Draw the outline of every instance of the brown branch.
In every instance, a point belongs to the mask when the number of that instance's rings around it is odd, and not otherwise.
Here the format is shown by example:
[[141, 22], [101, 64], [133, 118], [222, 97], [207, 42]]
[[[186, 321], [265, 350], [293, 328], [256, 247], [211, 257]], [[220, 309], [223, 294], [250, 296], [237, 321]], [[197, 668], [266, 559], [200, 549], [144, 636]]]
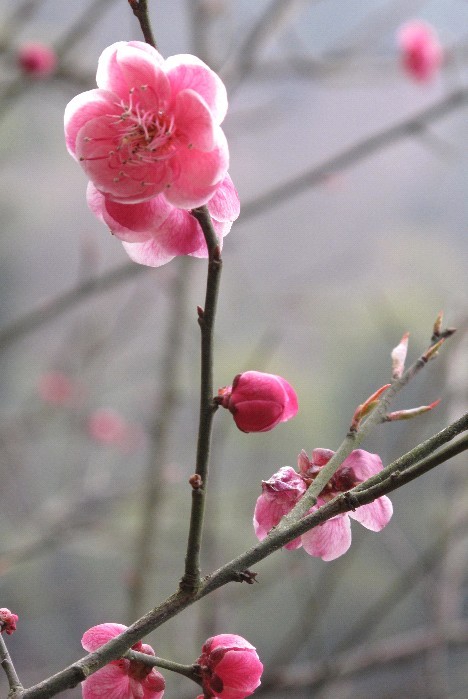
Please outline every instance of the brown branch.
[[128, 0], [130, 6], [140, 25], [145, 41], [152, 46], [157, 49], [156, 41], [153, 33], [149, 16], [148, 5], [147, 0]]

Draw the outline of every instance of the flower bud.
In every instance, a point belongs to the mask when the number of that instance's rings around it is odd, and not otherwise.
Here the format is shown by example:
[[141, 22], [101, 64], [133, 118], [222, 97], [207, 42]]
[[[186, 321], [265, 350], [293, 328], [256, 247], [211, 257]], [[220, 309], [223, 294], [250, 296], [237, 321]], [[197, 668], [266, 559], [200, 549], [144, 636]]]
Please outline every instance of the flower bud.
[[18, 620], [18, 615], [12, 613], [9, 609], [5, 608], [0, 608], [0, 633], [6, 632], [7, 635], [11, 635], [16, 629], [16, 624]]
[[55, 53], [52, 48], [40, 42], [29, 42], [24, 44], [19, 48], [17, 56], [18, 63], [23, 72], [35, 78], [42, 78], [47, 77], [53, 73], [57, 64], [57, 58]]
[[228, 634], [221, 634], [208, 639], [203, 646], [202, 653], [197, 662], [200, 668], [204, 697], [224, 699], [243, 699], [251, 695], [260, 684], [260, 678], [263, 670], [263, 666], [254, 647], [246, 640], [238, 635]]
[[419, 82], [426, 82], [431, 80], [438, 72], [443, 60], [443, 50], [436, 33], [434, 29], [428, 24], [419, 20], [414, 20], [407, 23], [401, 27], [398, 33], [398, 43], [400, 48], [402, 64], [405, 71], [409, 75], [415, 80]]
[[405, 333], [402, 338], [400, 342], [393, 350], [391, 354], [392, 364], [392, 379], [400, 379], [404, 371], [405, 364], [408, 346], [409, 333]]
[[244, 432], [258, 432], [269, 431], [281, 422], [285, 422], [295, 416], [298, 410], [297, 394], [288, 382], [280, 376], [254, 371], [248, 371], [236, 376], [232, 385], [219, 390], [217, 402], [232, 413], [237, 427]]

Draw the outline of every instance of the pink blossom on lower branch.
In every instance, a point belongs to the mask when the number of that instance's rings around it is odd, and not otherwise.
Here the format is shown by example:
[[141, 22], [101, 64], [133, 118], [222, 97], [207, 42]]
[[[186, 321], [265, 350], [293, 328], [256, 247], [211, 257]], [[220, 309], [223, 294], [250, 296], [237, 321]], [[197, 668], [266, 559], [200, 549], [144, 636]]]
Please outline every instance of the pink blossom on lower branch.
[[235, 377], [232, 385], [218, 390], [217, 402], [232, 413], [235, 423], [240, 430], [246, 432], [262, 432], [271, 430], [281, 422], [287, 421], [296, 415], [298, 408], [297, 396], [291, 385], [283, 378], [276, 375], [255, 371], [247, 371]]
[[[126, 204], [113, 201], [110, 197], [103, 194], [90, 182], [87, 193], [88, 205], [95, 215], [108, 226], [112, 233], [123, 242], [124, 249], [133, 261], [149, 266], [156, 267], [163, 265], [179, 255], [189, 255], [197, 257], [208, 257], [205, 239], [200, 224], [189, 210], [175, 208], [162, 194], [140, 203]], [[230, 231], [233, 221], [238, 217], [240, 209], [238, 194], [229, 175], [226, 175], [216, 191], [208, 201], [207, 206], [211, 216], [214, 229], [218, 236], [221, 248], [223, 237]]]
[[200, 670], [204, 695], [200, 695], [197, 699], [243, 699], [251, 695], [260, 684], [260, 680], [263, 670], [263, 666], [254, 647], [246, 640], [238, 635], [228, 634], [221, 634], [207, 640], [203, 646], [201, 655], [197, 660]]
[[[308, 487], [335, 453], [327, 449], [315, 449], [310, 460], [304, 450], [300, 453], [298, 459], [299, 474], [290, 467], [284, 467], [270, 479], [262, 483], [263, 494], [257, 500], [254, 517], [254, 526], [257, 537], [261, 540], [265, 538], [269, 530], [278, 524], [282, 517], [290, 512], [303, 495]], [[351, 544], [351, 533], [350, 518], [354, 519], [370, 530], [377, 532], [384, 528], [390, 520], [393, 512], [392, 503], [388, 497], [382, 496], [371, 503], [361, 506], [354, 511], [336, 516], [315, 527], [285, 546], [290, 549], [302, 546], [308, 554], [330, 561], [346, 553]], [[347, 491], [379, 472], [383, 467], [380, 456], [359, 449], [353, 451], [343, 462], [320, 494], [316, 505], [309, 510], [310, 514], [339, 494]], [[299, 486], [302, 480], [303, 487]]]
[[120, 41], [106, 48], [99, 58], [96, 80], [98, 88], [79, 94], [67, 106], [65, 113], [65, 128], [66, 144], [70, 153], [81, 165], [98, 190], [112, 199], [124, 203], [136, 203], [146, 201], [160, 194], [175, 207], [190, 209], [207, 203], [227, 173], [229, 161], [228, 145], [220, 125], [227, 111], [226, 89], [220, 78], [202, 60], [190, 55], [177, 55], [164, 59], [155, 48], [141, 41]]
[[[88, 677], [82, 684], [83, 699], [102, 699], [106, 697], [114, 699], [162, 699], [165, 687], [165, 680], [156, 669], [137, 661], [129, 660], [123, 658], [111, 662], [107, 665]], [[126, 630], [126, 626], [114, 623], [104, 623], [91, 628], [83, 634], [82, 643], [83, 648], [89, 652], [94, 651]], [[152, 647], [139, 641], [132, 646], [133, 650], [152, 656], [156, 655]]]
[[0, 608], [0, 633], [6, 632], [7, 635], [11, 635], [16, 629], [16, 624], [18, 620], [18, 616], [12, 612], [7, 608]]

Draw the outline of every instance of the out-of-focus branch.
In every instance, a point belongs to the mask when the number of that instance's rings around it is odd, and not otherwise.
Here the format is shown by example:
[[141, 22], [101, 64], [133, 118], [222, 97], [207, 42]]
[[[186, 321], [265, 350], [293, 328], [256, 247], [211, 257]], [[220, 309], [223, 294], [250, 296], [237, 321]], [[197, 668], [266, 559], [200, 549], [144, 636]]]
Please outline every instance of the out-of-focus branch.
[[190, 277], [187, 257], [178, 261], [179, 267], [168, 292], [169, 302], [173, 305], [169, 308], [168, 319], [168, 330], [165, 335], [166, 339], [160, 373], [162, 384], [159, 388], [157, 404], [154, 410], [154, 420], [151, 432], [151, 449], [143, 485], [142, 502], [134, 546], [135, 556], [129, 591], [129, 606], [128, 619], [133, 620], [143, 612], [142, 607], [150, 572], [155, 556], [154, 552], [156, 523], [155, 519], [164, 500], [164, 478], [163, 469], [168, 457], [168, 444], [176, 406], [177, 392], [177, 380], [183, 348], [183, 330], [185, 326], [184, 318], [187, 301], [187, 291]]
[[422, 133], [429, 124], [439, 120], [453, 111], [465, 105], [468, 101], [468, 89], [459, 89], [450, 93], [440, 101], [420, 111], [415, 115], [360, 141], [320, 164], [303, 173], [284, 182], [242, 206], [242, 221], [258, 215], [323, 182], [331, 175], [347, 168], [374, 153], [394, 143], [403, 138], [417, 136]]
[[262, 681], [262, 686], [258, 692], [259, 696], [264, 692], [274, 688], [275, 691], [306, 686], [311, 689], [322, 685], [325, 677], [331, 681], [351, 676], [364, 671], [375, 670], [381, 666], [410, 660], [428, 651], [445, 645], [456, 646], [463, 646], [468, 644], [468, 621], [461, 620], [452, 623], [442, 632], [425, 628], [403, 634], [399, 634], [381, 641], [375, 641], [363, 644], [345, 653], [331, 653], [328, 659], [306, 667], [298, 665], [288, 668], [280, 668], [273, 675]]
[[291, 16], [302, 8], [305, 4], [309, 4], [313, 0], [272, 0], [263, 13], [234, 51], [220, 70], [220, 76], [229, 84], [229, 91], [231, 95], [253, 67], [256, 55], [262, 48], [289, 20]]
[[[426, 125], [444, 117], [451, 112], [465, 105], [468, 100], [468, 89], [453, 92], [439, 102], [392, 127], [361, 141], [335, 156], [312, 168], [308, 171], [276, 187], [257, 198], [243, 205], [241, 216], [241, 224], [255, 217], [310, 188], [319, 185], [332, 174], [347, 168], [383, 148], [388, 146], [402, 138], [419, 134]], [[104, 291], [141, 272], [148, 271], [149, 268], [129, 262], [104, 274], [100, 277], [70, 289], [41, 307], [33, 310], [9, 324], [0, 333], [0, 351], [21, 337], [48, 322], [96, 292]]]
[[53, 319], [80, 302], [93, 295], [107, 291], [144, 271], [148, 271], [149, 268], [133, 263], [126, 263], [108, 272], [79, 284], [65, 292], [45, 302], [0, 330], [0, 351], [5, 349], [15, 341]]

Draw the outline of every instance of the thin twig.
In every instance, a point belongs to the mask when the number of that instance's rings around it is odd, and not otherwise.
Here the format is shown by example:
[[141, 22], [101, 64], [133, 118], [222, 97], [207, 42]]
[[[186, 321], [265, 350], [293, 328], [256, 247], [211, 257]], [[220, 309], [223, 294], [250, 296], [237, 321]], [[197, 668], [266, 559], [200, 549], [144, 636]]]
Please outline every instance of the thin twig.
[[222, 266], [221, 254], [217, 236], [213, 228], [210, 215], [206, 206], [191, 211], [201, 225], [205, 238], [209, 255], [205, 307], [198, 309], [198, 318], [201, 334], [201, 377], [199, 426], [196, 463], [196, 471], [191, 480], [192, 486], [192, 504], [184, 575], [180, 584], [182, 591], [194, 593], [200, 584], [200, 552], [206, 497], [213, 417], [217, 407], [213, 401], [213, 342], [214, 324]]
[[153, 656], [133, 650], [129, 650], [124, 656], [130, 660], [135, 660], [151, 667], [158, 667], [163, 668], [187, 677], [200, 684], [201, 684], [199, 677], [198, 667], [196, 664], [192, 665], [183, 665], [157, 656]]
[[156, 41], [153, 33], [149, 16], [148, 5], [147, 0], [128, 0], [130, 6], [140, 25], [145, 41], [152, 46], [157, 49]]
[[11, 658], [3, 637], [2, 633], [0, 633], [0, 663], [4, 670], [7, 677], [11, 692], [13, 693], [24, 690], [20, 681]]

